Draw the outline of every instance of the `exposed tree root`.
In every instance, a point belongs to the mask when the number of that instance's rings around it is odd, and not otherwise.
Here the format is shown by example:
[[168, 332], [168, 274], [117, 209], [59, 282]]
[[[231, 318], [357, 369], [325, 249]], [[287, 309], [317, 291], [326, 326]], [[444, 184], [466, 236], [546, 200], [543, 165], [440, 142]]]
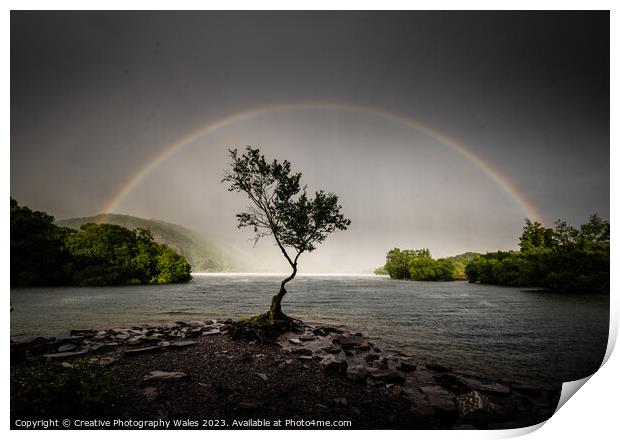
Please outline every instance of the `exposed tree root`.
[[231, 328], [231, 333], [233, 337], [238, 338], [256, 340], [262, 343], [273, 344], [280, 335], [286, 332], [292, 331], [294, 332], [302, 330], [302, 322], [288, 316], [281, 312], [274, 318], [274, 312], [270, 311], [260, 315], [234, 322]]

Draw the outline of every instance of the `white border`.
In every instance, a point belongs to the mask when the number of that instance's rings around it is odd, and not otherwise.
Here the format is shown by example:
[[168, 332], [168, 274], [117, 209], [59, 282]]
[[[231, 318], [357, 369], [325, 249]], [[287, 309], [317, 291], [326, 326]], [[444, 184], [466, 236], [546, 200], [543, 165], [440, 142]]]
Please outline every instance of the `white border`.
[[[4, 67], [1, 74], [3, 78], [3, 132], [5, 141], [1, 147], [3, 171], [0, 175], [5, 194], [10, 193], [10, 76], [9, 64], [10, 42], [10, 18], [9, 9], [120, 9], [352, 9], [461, 9], [465, 7], [472, 9], [611, 9], [611, 48], [618, 49], [618, 34], [615, 30], [620, 23], [615, 17], [614, 1], [534, 1], [530, 0], [497, 2], [472, 0], [468, 1], [417, 2], [385, 0], [381, 2], [357, 1], [350, 0], [337, 2], [320, 0], [293, 3], [274, 0], [213, 2], [180, 0], [169, 2], [159, 0], [147, 1], [116, 0], [83, 2], [75, 1], [40, 1], [8, 1], [2, 20], [3, 33], [2, 48]], [[620, 396], [618, 373], [620, 362], [617, 355], [611, 357], [578, 394], [567, 402], [541, 429], [530, 428], [508, 431], [439, 431], [391, 431], [385, 435], [398, 438], [503, 438], [526, 434], [534, 430], [530, 438], [540, 439], [559, 438], [613, 438], [619, 431], [616, 425], [617, 401]], [[612, 81], [611, 96], [611, 187], [612, 193], [610, 221], [615, 224], [617, 205], [614, 200], [619, 179], [615, 175], [618, 156], [617, 151], [617, 139], [618, 115], [614, 108], [618, 101], [617, 88]], [[184, 431], [181, 435], [194, 438], [206, 439], [210, 435], [225, 439], [240, 436], [257, 436], [261, 438], [283, 438], [291, 436], [290, 432], [265, 431], [251, 432], [220, 431], [216, 432], [194, 431]], [[2, 343], [2, 425], [5, 430], [9, 429], [8, 338], [3, 338]], [[617, 295], [617, 259], [612, 258], [612, 285], [610, 325], [610, 343], [606, 357], [611, 354], [611, 349], [617, 337], [618, 318]], [[1, 216], [2, 238], [1, 265], [8, 297], [9, 255], [9, 217], [7, 211]], [[300, 439], [309, 439], [317, 436], [339, 437], [352, 435], [371, 438], [381, 434], [375, 431], [365, 431], [348, 434], [344, 431], [295, 431], [292, 435]], [[78, 431], [43, 431], [33, 432], [11, 431], [9, 435], [16, 438], [31, 438], [39, 435], [49, 437], [76, 438], [85, 434]], [[154, 432], [134, 431], [130, 435], [139, 437], [160, 438], [170, 437], [170, 432], [158, 431]], [[617, 57], [611, 49], [611, 78], [618, 78]], [[8, 298], [5, 301], [4, 322], [5, 334], [10, 334]], [[107, 438], [112, 434], [105, 431], [90, 431], [87, 435], [93, 438]]]

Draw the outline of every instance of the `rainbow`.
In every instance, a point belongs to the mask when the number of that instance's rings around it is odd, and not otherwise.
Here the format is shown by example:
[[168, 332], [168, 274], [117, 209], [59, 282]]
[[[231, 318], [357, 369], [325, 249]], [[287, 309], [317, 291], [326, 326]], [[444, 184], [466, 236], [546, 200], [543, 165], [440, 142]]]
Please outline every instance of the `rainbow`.
[[109, 201], [102, 210], [103, 213], [112, 213], [118, 205], [133, 189], [142, 180], [154, 169], [160, 165], [173, 155], [198, 139], [220, 128], [249, 119], [255, 116], [290, 110], [305, 109], [320, 109], [341, 110], [375, 116], [410, 127], [421, 132], [445, 145], [475, 165], [512, 199], [528, 219], [542, 222], [542, 218], [535, 207], [504, 177], [488, 163], [474, 153], [464, 144], [408, 116], [378, 108], [341, 103], [310, 101], [312, 102], [278, 103], [244, 111], [226, 116], [211, 122], [191, 132], [165, 148], [158, 154], [139, 169]]

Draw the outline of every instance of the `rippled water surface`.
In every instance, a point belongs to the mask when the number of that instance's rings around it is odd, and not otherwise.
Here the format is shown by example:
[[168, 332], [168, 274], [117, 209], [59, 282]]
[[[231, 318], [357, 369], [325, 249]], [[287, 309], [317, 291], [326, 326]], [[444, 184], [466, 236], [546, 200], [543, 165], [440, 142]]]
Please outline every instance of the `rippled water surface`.
[[[502, 287], [475, 285], [464, 282], [434, 283], [399, 281], [373, 276], [301, 276], [287, 286], [289, 291], [283, 306], [286, 313], [303, 320], [341, 324], [379, 338], [427, 360], [439, 362], [457, 369], [476, 371], [496, 378], [563, 381], [574, 380], [593, 373], [601, 363], [606, 349], [609, 319], [609, 296], [567, 295]], [[73, 328], [106, 328], [123, 325], [175, 320], [249, 316], [266, 310], [272, 296], [278, 289], [281, 276], [246, 275], [195, 276], [192, 282], [180, 285], [89, 288], [58, 288], [12, 289], [11, 338], [18, 339], [34, 336], [64, 336]]]

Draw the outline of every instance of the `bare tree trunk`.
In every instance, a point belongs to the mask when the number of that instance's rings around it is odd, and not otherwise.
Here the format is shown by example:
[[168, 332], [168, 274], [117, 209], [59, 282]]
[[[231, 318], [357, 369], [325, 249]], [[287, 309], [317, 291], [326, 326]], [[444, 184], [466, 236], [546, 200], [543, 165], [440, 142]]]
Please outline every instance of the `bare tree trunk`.
[[281, 302], [286, 293], [285, 285], [294, 278], [297, 272], [297, 266], [296, 261], [293, 265], [293, 272], [286, 278], [281, 282], [280, 290], [278, 294], [272, 297], [272, 300], [270, 310], [271, 319], [280, 320], [287, 319], [287, 316], [282, 312], [281, 307]]

